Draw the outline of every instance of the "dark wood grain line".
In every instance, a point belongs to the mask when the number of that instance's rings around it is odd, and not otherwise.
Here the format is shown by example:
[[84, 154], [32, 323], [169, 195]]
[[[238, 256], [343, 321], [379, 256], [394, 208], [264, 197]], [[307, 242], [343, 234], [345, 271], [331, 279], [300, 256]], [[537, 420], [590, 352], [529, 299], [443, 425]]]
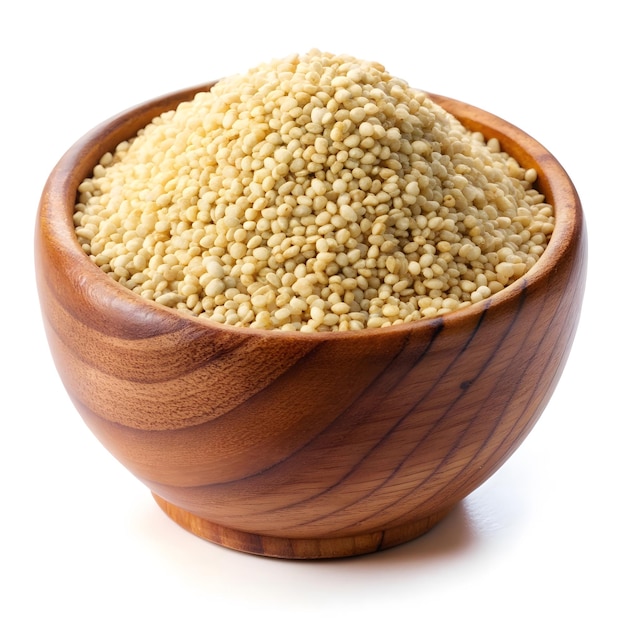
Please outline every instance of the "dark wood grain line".
[[[447, 407], [445, 411], [429, 429], [425, 436], [421, 438], [404, 458], [400, 459], [394, 471], [381, 483], [360, 498], [362, 500], [369, 498], [389, 484], [408, 460], [416, 454], [423, 446], [428, 445], [428, 440], [431, 435], [438, 430], [441, 424], [452, 411], [457, 403], [465, 394], [469, 387], [461, 386], [461, 391], [458, 395]], [[434, 476], [447, 462], [450, 455], [457, 447], [459, 442], [473, 423], [471, 419], [462, 433], [436, 467], [431, 473], [414, 487], [411, 492], [397, 499], [392, 506], [396, 506], [404, 500], [409, 498]], [[485, 371], [497, 352], [498, 348], [508, 335], [521, 311], [525, 300], [525, 289], [522, 289], [521, 297], [514, 315], [509, 323], [506, 331], [494, 347], [488, 360], [483, 364], [478, 372], [477, 377]], [[478, 322], [460, 354], [464, 352], [477, 335], [489, 308], [488, 304], [484, 309]], [[349, 507], [343, 507], [322, 516], [316, 517], [313, 521], [319, 521]], [[360, 518], [357, 523], [361, 524], [380, 514], [378, 512]], [[376, 445], [376, 447], [383, 444], [387, 437]], [[430, 393], [436, 389], [436, 385], [431, 388]], [[414, 405], [414, 409], [418, 406], [419, 402]], [[352, 502], [349, 506], [355, 506]], [[396, 426], [391, 430], [395, 430]]]
[[[439, 382], [447, 373], [453, 363], [451, 363], [423, 396], [416, 400], [408, 411], [403, 414], [386, 432], [377, 442], [372, 445], [365, 455], [340, 478], [323, 490], [307, 498], [299, 500], [283, 507], [278, 507], [265, 512], [275, 513], [305, 504], [311, 504], [320, 497], [326, 495], [336, 488], [341, 487], [374, 452], [385, 445], [391, 436], [400, 426], [404, 421], [410, 417], [420, 403], [431, 393], [436, 389]], [[419, 360], [423, 359], [433, 347], [437, 338], [445, 327], [445, 318], [441, 317], [441, 323], [437, 327], [437, 333], [433, 336], [431, 341]], [[486, 305], [471, 334], [465, 343], [464, 348], [468, 346], [476, 335], [489, 306]], [[349, 507], [354, 505], [354, 502], [324, 515], [312, 518], [311, 522], [319, 521]], [[383, 487], [392, 479], [396, 472], [392, 472], [384, 482], [363, 497], [369, 497], [379, 489]], [[416, 449], [439, 425], [439, 420], [430, 427], [430, 428], [422, 440], [417, 444]]]
[[[550, 357], [546, 359], [544, 366], [537, 378], [534, 389], [528, 396], [527, 402], [506, 435], [495, 447], [490, 446], [492, 436], [485, 440], [475, 455], [468, 460], [466, 469], [477, 461], [478, 454], [489, 447], [491, 451], [489, 456], [480, 462], [485, 471], [489, 476], [508, 459], [526, 437], [540, 415], [534, 415], [532, 419], [527, 419], [526, 424], [520, 423], [531, 411], [531, 404], [541, 398], [546, 397], [540, 387], [557, 384], [553, 376], [559, 376], [561, 372], [553, 372], [552, 361], [563, 358], [563, 347], [571, 344], [576, 331], [577, 322], [570, 324], [568, 335], [562, 336], [558, 328], [554, 328], [560, 318], [554, 317], [546, 329], [544, 339], [549, 336], [553, 337], [553, 344], [551, 350]], [[565, 317], [578, 314], [579, 304], [575, 296], [570, 301]], [[458, 488], [464, 496], [472, 490], [471, 486], [461, 483]], [[519, 378], [510, 397], [515, 396], [524, 378]], [[528, 364], [523, 372], [525, 376], [528, 369], [535, 366], [534, 362]], [[548, 378], [548, 373], [552, 374], [552, 377]], [[540, 345], [544, 345], [543, 339]]]

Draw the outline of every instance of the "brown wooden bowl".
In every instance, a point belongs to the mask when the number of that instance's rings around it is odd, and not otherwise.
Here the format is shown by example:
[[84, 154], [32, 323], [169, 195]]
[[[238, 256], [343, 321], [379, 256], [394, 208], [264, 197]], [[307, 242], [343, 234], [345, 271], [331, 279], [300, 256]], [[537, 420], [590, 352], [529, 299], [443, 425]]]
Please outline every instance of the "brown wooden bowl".
[[422, 535], [497, 470], [522, 442], [544, 409], [562, 372], [577, 326], [586, 276], [586, 235], [580, 200], [566, 172], [547, 150], [522, 131], [499, 118], [461, 102], [435, 95], [431, 97], [470, 128], [499, 139], [503, 148], [524, 166], [538, 170], [538, 185], [555, 209], [555, 229], [546, 252], [525, 276], [487, 300], [439, 318], [373, 330], [312, 334], [232, 328], [190, 316], [143, 299], [113, 280], [91, 262], [76, 241], [72, 219], [78, 184], [90, 173], [102, 154], [133, 135], [154, 117], [210, 84], [157, 98], [114, 117], [83, 137], [62, 157], [47, 181], [39, 207], [35, 245], [39, 296], [50, 349], [63, 382], [79, 413], [104, 446], [152, 491], [158, 504], [176, 523], [205, 539], [245, 552], [288, 558], [320, 558], [356, 555], [388, 548]]

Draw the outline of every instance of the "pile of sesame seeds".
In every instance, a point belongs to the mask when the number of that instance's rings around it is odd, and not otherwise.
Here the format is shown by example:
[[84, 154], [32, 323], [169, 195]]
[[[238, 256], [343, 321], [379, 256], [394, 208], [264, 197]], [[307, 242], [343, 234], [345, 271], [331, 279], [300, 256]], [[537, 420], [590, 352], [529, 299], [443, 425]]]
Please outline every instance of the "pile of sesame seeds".
[[421, 91], [390, 75], [380, 64], [314, 50], [255, 67], [245, 74], [228, 77], [152, 121], [134, 137], [103, 156], [90, 177], [80, 184], [74, 219], [76, 234], [85, 252], [105, 273], [148, 300], [223, 324], [290, 331], [342, 331], [378, 328], [446, 314], [490, 297], [526, 273], [544, 252], [553, 228], [553, 209], [533, 186], [537, 175], [500, 150], [499, 142], [468, 130]]

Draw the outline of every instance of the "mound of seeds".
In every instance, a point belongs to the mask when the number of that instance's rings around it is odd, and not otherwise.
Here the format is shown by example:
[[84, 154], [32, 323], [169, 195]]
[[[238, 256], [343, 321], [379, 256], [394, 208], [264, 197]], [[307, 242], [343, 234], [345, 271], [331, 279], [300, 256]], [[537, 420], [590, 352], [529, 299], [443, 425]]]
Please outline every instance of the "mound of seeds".
[[313, 51], [256, 67], [247, 73], [223, 79], [211, 89], [153, 120], [132, 139], [106, 155], [80, 187], [74, 218], [77, 237], [86, 253], [108, 274], [143, 297], [224, 324], [265, 329], [327, 331], [375, 328], [441, 315], [487, 298], [524, 274], [543, 253], [553, 228], [553, 210], [533, 187], [537, 172], [525, 169], [501, 150], [497, 141], [469, 131], [420, 91], [391, 75], [379, 64]]

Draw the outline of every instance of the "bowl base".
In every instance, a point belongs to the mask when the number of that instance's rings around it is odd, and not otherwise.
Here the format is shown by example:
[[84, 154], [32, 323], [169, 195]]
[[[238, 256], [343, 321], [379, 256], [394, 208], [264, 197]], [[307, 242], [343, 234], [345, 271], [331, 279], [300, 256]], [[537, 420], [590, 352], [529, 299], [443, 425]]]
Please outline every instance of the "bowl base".
[[394, 528], [346, 537], [298, 538], [286, 538], [255, 534], [225, 527], [195, 515], [170, 503], [156, 494], [151, 493], [161, 509], [175, 522], [184, 529], [201, 538], [225, 547], [250, 554], [287, 559], [327, 559], [362, 555], [387, 549], [417, 538], [430, 530], [447, 515], [451, 508], [446, 509], [424, 518]]

